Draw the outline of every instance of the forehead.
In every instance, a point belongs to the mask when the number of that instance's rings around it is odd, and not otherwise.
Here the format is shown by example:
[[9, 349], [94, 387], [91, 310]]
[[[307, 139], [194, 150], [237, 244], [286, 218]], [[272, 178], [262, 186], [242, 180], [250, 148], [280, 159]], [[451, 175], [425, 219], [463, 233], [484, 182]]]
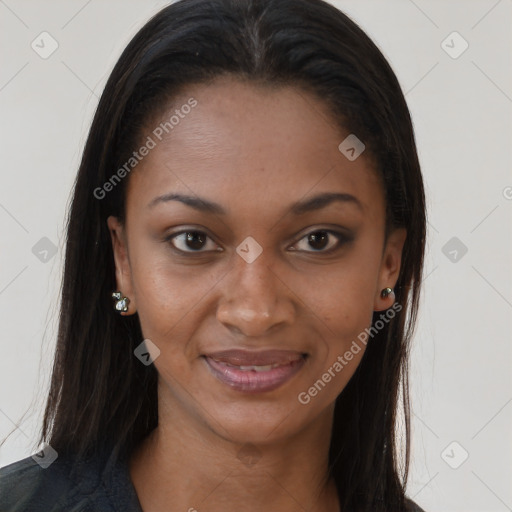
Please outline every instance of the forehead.
[[175, 98], [172, 103], [154, 119], [146, 124], [146, 133], [141, 133], [141, 142], [152, 139], [154, 146], [142, 160], [130, 177], [128, 185], [128, 205], [134, 207], [146, 205], [158, 194], [175, 191], [212, 198], [226, 205], [226, 210], [236, 206], [258, 209], [271, 203], [290, 202], [321, 191], [338, 191], [355, 195], [368, 207], [383, 207], [380, 182], [370, 160], [363, 155], [351, 162], [337, 147], [349, 134], [338, 126], [327, 105], [308, 92], [288, 86], [271, 87], [258, 85], [229, 78], [222, 78], [209, 85], [194, 85]]

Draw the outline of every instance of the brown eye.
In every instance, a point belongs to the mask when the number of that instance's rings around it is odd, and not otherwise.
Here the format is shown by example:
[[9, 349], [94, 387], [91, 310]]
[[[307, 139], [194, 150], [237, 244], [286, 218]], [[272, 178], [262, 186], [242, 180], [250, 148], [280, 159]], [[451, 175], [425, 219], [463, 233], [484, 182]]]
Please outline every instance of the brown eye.
[[[206, 252], [206, 250], [216, 250], [217, 245], [203, 232], [191, 230], [173, 234], [165, 239], [170, 242], [173, 247], [182, 252]], [[210, 246], [208, 249], [208, 241], [211, 241]]]
[[309, 245], [316, 250], [321, 250], [329, 245], [329, 240], [330, 234], [325, 231], [319, 231], [312, 233], [307, 236]]
[[316, 230], [308, 234], [301, 239], [299, 241], [295, 246], [294, 250], [309, 252], [329, 253], [340, 248], [344, 244], [352, 240], [350, 237], [344, 234], [328, 230]]

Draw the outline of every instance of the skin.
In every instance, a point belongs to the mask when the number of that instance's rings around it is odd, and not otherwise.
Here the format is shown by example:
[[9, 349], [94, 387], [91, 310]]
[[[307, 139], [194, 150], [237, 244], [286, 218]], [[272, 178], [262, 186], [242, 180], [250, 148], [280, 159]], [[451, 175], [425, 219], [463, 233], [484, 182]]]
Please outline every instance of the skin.
[[[148, 123], [148, 134], [192, 96], [199, 104], [146, 156], [129, 177], [124, 226], [114, 216], [107, 219], [113, 243], [118, 289], [131, 300], [127, 315], [138, 313], [144, 335], [161, 350], [154, 362], [159, 374], [159, 424], [130, 458], [130, 474], [144, 511], [182, 510], [210, 512], [230, 510], [273, 511], [338, 511], [339, 504], [334, 482], [327, 478], [329, 445], [335, 400], [355, 371], [365, 347], [306, 406], [297, 401], [298, 394], [309, 389], [371, 322], [373, 311], [383, 311], [393, 305], [393, 295], [383, 299], [379, 292], [397, 281], [406, 231], [397, 229], [384, 242], [385, 202], [381, 184], [366, 153], [351, 163], [337, 148], [347, 134], [337, 128], [326, 105], [311, 94], [289, 87], [264, 87], [224, 77], [209, 85], [190, 86], [154, 124]], [[276, 390], [250, 395], [229, 388], [210, 373], [201, 354], [230, 348], [298, 350], [309, 355], [300, 372]], [[290, 204], [325, 191], [352, 194], [360, 202], [333, 202], [321, 209], [297, 215], [289, 214]], [[218, 203], [227, 210], [226, 215], [203, 213], [177, 201], [161, 202], [151, 208], [147, 206], [155, 197], [171, 192], [197, 196]], [[250, 264], [235, 251], [249, 235], [262, 247], [262, 253]], [[353, 240], [340, 243], [333, 233], [323, 244], [309, 243], [307, 235], [323, 229], [352, 234]], [[207, 234], [202, 245], [187, 244], [184, 235], [165, 241], [166, 236], [188, 230]], [[254, 456], [252, 464], [246, 464], [238, 451], [242, 448]]]

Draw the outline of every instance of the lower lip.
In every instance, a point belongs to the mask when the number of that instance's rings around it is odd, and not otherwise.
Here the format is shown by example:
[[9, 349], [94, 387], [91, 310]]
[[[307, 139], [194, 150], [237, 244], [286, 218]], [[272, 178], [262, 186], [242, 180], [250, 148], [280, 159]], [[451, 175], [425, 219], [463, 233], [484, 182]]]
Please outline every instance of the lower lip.
[[210, 357], [204, 356], [206, 362], [208, 367], [215, 377], [235, 390], [247, 393], [254, 393], [267, 392], [276, 389], [292, 378], [302, 367], [305, 361], [304, 357], [289, 364], [271, 369], [267, 371], [259, 372], [252, 370], [241, 370], [235, 366], [230, 366], [214, 360]]

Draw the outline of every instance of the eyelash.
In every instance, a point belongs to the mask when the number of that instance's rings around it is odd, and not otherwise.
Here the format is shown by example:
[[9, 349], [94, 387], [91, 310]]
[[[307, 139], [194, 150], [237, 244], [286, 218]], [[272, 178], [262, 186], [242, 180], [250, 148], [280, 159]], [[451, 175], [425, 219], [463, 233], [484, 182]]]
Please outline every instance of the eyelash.
[[[353, 236], [347, 234], [326, 229], [316, 229], [307, 233], [299, 239], [297, 243], [303, 240], [312, 234], [325, 233], [334, 236], [338, 241], [336, 245], [327, 250], [318, 250], [302, 251], [308, 253], [316, 253], [325, 255], [330, 254], [340, 249], [344, 245], [352, 241], [353, 240]], [[184, 230], [170, 235], [165, 238], [166, 242], [170, 243], [172, 249], [182, 254], [199, 254], [209, 252], [204, 250], [194, 251], [195, 250], [187, 251], [178, 248], [171, 242], [180, 235], [195, 234], [203, 235], [212, 240], [204, 231], [188, 229], [190, 230]], [[292, 249], [296, 252], [301, 250]]]

